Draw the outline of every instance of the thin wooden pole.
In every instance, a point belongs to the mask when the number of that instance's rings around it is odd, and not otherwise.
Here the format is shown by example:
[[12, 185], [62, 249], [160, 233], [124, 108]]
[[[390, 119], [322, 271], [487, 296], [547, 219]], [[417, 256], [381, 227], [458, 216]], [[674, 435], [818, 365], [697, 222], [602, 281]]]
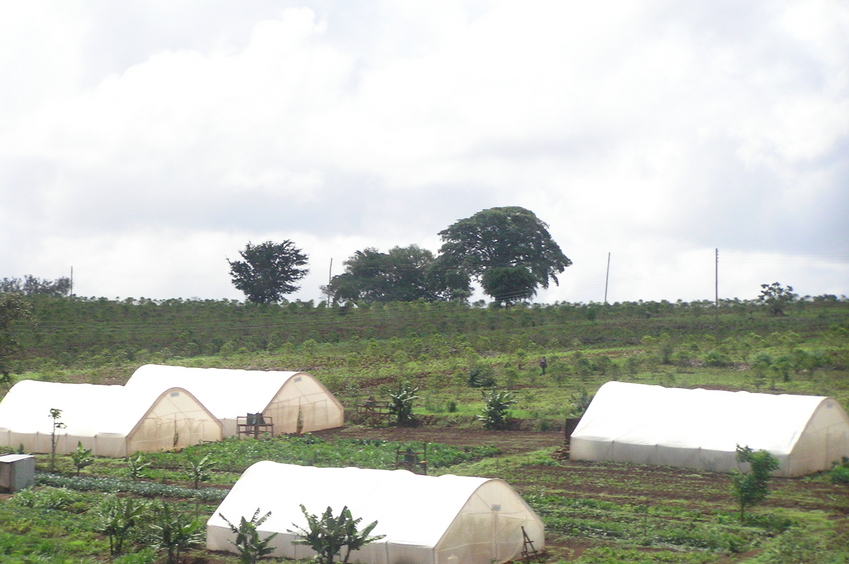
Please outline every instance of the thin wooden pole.
[[718, 282], [718, 271], [719, 251], [716, 247], [715, 254], [715, 324], [717, 336], [717, 339], [719, 339], [719, 317], [718, 319], [719, 311]]
[[719, 306], [718, 289], [718, 271], [719, 251], [716, 247], [715, 254], [715, 305], [718, 311]]
[[609, 276], [611, 254], [609, 251], [608, 256], [605, 286], [604, 300], [604, 304], [607, 305], [608, 288]]

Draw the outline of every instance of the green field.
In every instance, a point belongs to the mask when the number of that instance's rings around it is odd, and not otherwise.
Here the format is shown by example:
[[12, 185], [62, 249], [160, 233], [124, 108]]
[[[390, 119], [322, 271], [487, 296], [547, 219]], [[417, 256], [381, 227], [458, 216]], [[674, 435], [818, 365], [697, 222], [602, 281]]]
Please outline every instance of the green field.
[[[38, 486], [0, 501], [0, 554], [3, 562], [109, 562], [109, 541], [98, 529], [98, 509], [105, 496], [118, 495], [140, 500], [166, 500], [187, 515], [205, 519], [247, 465], [262, 458], [301, 464], [392, 468], [398, 447], [429, 441], [431, 472], [501, 477], [514, 485], [545, 520], [551, 562], [847, 562], [849, 553], [849, 485], [835, 482], [838, 472], [772, 482], [770, 498], [740, 524], [728, 476], [665, 468], [571, 462], [558, 456], [565, 418], [579, 415], [600, 384], [612, 380], [680, 386], [831, 396], [849, 408], [849, 302], [826, 296], [795, 301], [782, 316], [773, 316], [757, 303], [738, 301], [684, 303], [562, 304], [491, 308], [442, 303], [400, 303], [357, 308], [329, 308], [306, 303], [262, 306], [223, 301], [69, 299], [31, 296], [33, 320], [13, 327], [21, 348], [12, 363], [14, 379], [122, 384], [138, 366], [146, 363], [307, 371], [319, 378], [349, 408], [370, 395], [385, 400], [404, 381], [419, 389], [414, 411], [419, 426], [409, 429], [369, 429], [350, 425], [344, 434], [224, 442], [149, 456], [138, 480], [129, 479], [126, 460], [97, 459], [77, 477], [70, 457], [58, 457], [56, 473], [48, 473], [48, 455], [38, 456]], [[510, 431], [484, 431], [478, 419], [487, 387], [510, 390], [518, 402], [511, 408]], [[140, 531], [128, 541], [119, 562], [165, 562], [164, 557]], [[214, 464], [208, 480], [194, 490], [186, 461], [208, 455]], [[183, 555], [186, 562], [237, 562], [235, 558], [194, 549]], [[538, 362], [543, 356], [548, 361], [544, 376]]]

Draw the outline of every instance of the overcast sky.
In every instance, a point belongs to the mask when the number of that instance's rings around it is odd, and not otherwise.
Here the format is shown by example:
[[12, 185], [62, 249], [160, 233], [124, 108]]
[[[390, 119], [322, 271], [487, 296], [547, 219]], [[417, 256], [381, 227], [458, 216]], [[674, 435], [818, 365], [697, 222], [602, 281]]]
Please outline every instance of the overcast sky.
[[715, 0], [701, 2], [445, 1], [349, 2], [182, 1], [116, 2], [4, 2], [0, 29], [0, 277], [74, 278], [75, 294], [111, 298], [245, 298], [231, 283], [227, 259], [236, 260], [247, 242], [291, 240], [308, 255], [311, 272], [291, 299], [321, 299], [320, 287], [357, 249], [417, 245], [437, 252], [440, 230], [481, 210], [497, 206], [522, 206], [536, 213], [573, 264], [536, 301], [602, 302], [610, 252], [609, 301], [714, 299], [716, 249], [719, 249], [719, 297], [756, 298], [763, 283], [791, 284], [800, 295], [849, 294], [849, 5], [845, 1]]

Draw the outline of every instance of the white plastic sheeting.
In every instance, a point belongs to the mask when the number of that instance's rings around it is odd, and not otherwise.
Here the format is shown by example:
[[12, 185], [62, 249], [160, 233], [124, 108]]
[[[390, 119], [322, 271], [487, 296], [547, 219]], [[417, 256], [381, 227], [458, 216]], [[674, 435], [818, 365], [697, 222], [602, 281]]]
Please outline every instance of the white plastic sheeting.
[[125, 457], [135, 452], [151, 452], [185, 447], [203, 441], [216, 441], [222, 438], [221, 424], [195, 397], [184, 389], [173, 387], [156, 392], [137, 390], [131, 391], [122, 386], [58, 383], [25, 380], [15, 384], [0, 404], [0, 445], [18, 448], [21, 444], [27, 452], [50, 453], [54, 420], [50, 415], [50, 409], [61, 409], [61, 417], [56, 420], [65, 426], [56, 430], [56, 453], [65, 454], [75, 451], [79, 441], [96, 456]]
[[507, 561], [521, 556], [523, 545], [522, 527], [538, 551], [544, 547], [544, 527], [537, 515], [509, 485], [502, 480], [448, 475], [437, 477], [417, 475], [405, 470], [376, 470], [353, 468], [320, 468], [265, 462], [257, 463], [247, 469], [209, 520], [207, 526], [207, 549], [235, 552], [231, 541], [235, 538], [221, 515], [234, 524], [244, 517], [249, 520], [258, 508], [262, 515], [271, 510], [271, 516], [258, 530], [263, 534], [279, 533], [272, 541], [275, 556], [290, 558], [309, 558], [315, 554], [308, 546], [291, 544], [297, 537], [287, 531], [295, 529], [294, 525], [306, 528], [306, 521], [300, 509], [302, 503], [311, 514], [321, 515], [329, 505], [336, 516], [347, 505], [354, 518], [362, 518], [361, 526], [378, 521], [372, 535], [387, 535], [351, 555], [351, 561], [372, 564], [488, 564]]
[[835, 399], [819, 396], [781, 395], [696, 389], [691, 390], [609, 381], [600, 388], [571, 437], [570, 456], [571, 460], [613, 461], [686, 467], [722, 472], [739, 469], [735, 457], [737, 445], [767, 450], [777, 457], [780, 467], [776, 474], [787, 477], [800, 476], [831, 468], [832, 462], [849, 455], [849, 416]]
[[262, 413], [266, 420], [273, 420], [274, 434], [289, 433], [302, 433], [343, 426], [344, 422], [344, 409], [335, 397], [316, 379], [308, 373], [285, 371], [257, 371], [234, 369], [214, 369], [156, 365], [144, 365], [136, 370], [125, 386], [131, 389], [162, 390], [174, 386], [182, 387], [190, 391], [222, 422], [224, 437], [238, 434], [237, 419], [251, 413]]

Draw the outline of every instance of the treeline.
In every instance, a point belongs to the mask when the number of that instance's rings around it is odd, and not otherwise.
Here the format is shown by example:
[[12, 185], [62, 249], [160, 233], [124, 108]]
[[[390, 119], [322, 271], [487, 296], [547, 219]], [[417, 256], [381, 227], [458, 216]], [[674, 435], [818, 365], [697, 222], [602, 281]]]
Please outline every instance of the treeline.
[[793, 301], [782, 316], [772, 316], [764, 305], [756, 301], [724, 300], [717, 309], [712, 302], [629, 302], [610, 304], [589, 303], [521, 304], [508, 308], [450, 302], [399, 302], [346, 307], [299, 301], [276, 304], [253, 304], [230, 300], [115, 300], [33, 294], [25, 297], [32, 316], [15, 322], [14, 331], [20, 350], [15, 363], [18, 371], [47, 359], [61, 366], [107, 362], [131, 362], [154, 355], [159, 360], [231, 353], [238, 350], [273, 352], [306, 345], [361, 343], [372, 340], [439, 341], [451, 352], [473, 348], [480, 356], [530, 347], [551, 350], [567, 348], [611, 348], [641, 344], [646, 337], [660, 339], [707, 336], [720, 342], [738, 336], [791, 331], [805, 339], [834, 329], [849, 332], [849, 302], [830, 295]]
[[45, 295], [58, 297], [69, 296], [72, 289], [72, 283], [70, 278], [65, 277], [61, 277], [55, 280], [41, 279], [31, 275], [25, 275], [23, 279], [13, 277], [0, 279], [0, 293], [14, 293], [26, 295]]

